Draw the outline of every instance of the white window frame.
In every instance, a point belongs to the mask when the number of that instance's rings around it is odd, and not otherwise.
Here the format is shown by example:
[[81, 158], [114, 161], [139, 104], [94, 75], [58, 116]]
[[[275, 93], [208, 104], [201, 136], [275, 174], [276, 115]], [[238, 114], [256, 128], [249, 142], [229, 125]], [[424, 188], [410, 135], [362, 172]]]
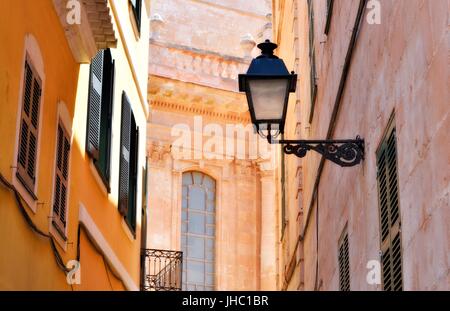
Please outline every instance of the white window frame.
[[64, 229], [64, 235], [67, 240], [64, 240], [60, 233], [58, 231], [53, 224], [53, 222], [49, 220], [49, 231], [64, 251], [67, 251], [68, 232], [70, 211], [70, 197], [71, 171], [72, 155], [71, 157], [73, 143], [72, 118], [71, 118], [66, 105], [63, 101], [59, 101], [57, 107], [57, 115], [55, 127], [55, 139], [54, 156], [52, 172], [52, 188], [50, 205], [49, 218], [51, 220], [53, 219], [53, 209], [56, 180], [57, 143], [58, 131], [58, 127], [59, 125], [63, 126], [67, 133], [70, 139], [70, 147], [68, 169], [68, 176], [66, 198], [66, 225]]
[[21, 68], [21, 75], [19, 87], [18, 101], [16, 117], [16, 129], [14, 153], [12, 165], [12, 184], [19, 193], [25, 202], [27, 206], [31, 209], [33, 213], [37, 213], [38, 201], [29, 192], [22, 183], [16, 176], [18, 164], [19, 138], [21, 125], [21, 113], [23, 104], [24, 86], [25, 63], [28, 58], [31, 62], [33, 67], [36, 71], [41, 81], [42, 92], [40, 100], [38, 134], [38, 140], [36, 154], [36, 179], [32, 193], [39, 199], [38, 194], [39, 174], [42, 132], [42, 121], [45, 99], [45, 83], [46, 79], [42, 54], [36, 39], [32, 34], [29, 33], [24, 36], [24, 47], [22, 59], [20, 64]]

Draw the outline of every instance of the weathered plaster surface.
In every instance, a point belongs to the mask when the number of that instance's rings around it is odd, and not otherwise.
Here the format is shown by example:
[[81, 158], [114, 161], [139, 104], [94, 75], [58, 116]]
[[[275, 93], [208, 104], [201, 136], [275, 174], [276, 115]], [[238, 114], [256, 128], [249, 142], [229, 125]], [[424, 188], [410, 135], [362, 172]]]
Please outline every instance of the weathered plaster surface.
[[[319, 210], [319, 269], [317, 283], [322, 290], [337, 290], [339, 286], [337, 254], [338, 240], [347, 223], [350, 245], [351, 289], [366, 290], [382, 289], [366, 283], [367, 261], [380, 259], [379, 220], [376, 174], [376, 151], [393, 111], [397, 128], [399, 188], [402, 228], [403, 276], [405, 290], [449, 289], [450, 276], [450, 230], [448, 224], [450, 219], [449, 180], [450, 165], [448, 135], [450, 128], [449, 116], [448, 5], [446, 1], [390, 0], [381, 2], [381, 25], [371, 25], [363, 18], [333, 134], [333, 138], [351, 138], [361, 134], [366, 143], [366, 159], [360, 167], [343, 169], [327, 161], [320, 179], [318, 201], [313, 200], [313, 189], [320, 157], [312, 153], [303, 160], [303, 223], [306, 224], [307, 209], [311, 206], [311, 216], [303, 243], [304, 262], [298, 261], [303, 270], [298, 286], [313, 290], [316, 283], [316, 206]], [[310, 106], [307, 0], [298, 2], [299, 42], [300, 83], [301, 138], [325, 138], [330, 125], [331, 114], [337, 93], [345, 57], [359, 1], [335, 1], [329, 36], [323, 34], [326, 15], [325, 1], [313, 1], [315, 14], [315, 44], [317, 67], [318, 91], [313, 120], [309, 125]], [[288, 47], [278, 52], [288, 58], [293, 55]], [[293, 180], [293, 188], [299, 183]], [[289, 288], [298, 287], [290, 283]]]

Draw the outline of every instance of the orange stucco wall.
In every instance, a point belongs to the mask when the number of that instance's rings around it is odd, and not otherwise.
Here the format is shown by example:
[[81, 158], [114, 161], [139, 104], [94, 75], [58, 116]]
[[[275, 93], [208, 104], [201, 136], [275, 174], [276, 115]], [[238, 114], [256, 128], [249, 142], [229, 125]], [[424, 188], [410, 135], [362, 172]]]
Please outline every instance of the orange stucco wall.
[[[122, 274], [126, 274], [130, 284], [139, 285], [140, 223], [139, 218], [141, 207], [137, 206], [138, 221], [135, 238], [131, 235], [117, 209], [117, 183], [112, 183], [113, 191], [109, 195], [96, 178], [96, 171], [85, 151], [89, 66], [76, 63], [57, 15], [52, 1], [0, 1], [0, 41], [2, 45], [0, 53], [0, 172], [11, 184], [13, 178], [17, 125], [17, 117], [21, 108], [20, 90], [24, 64], [24, 44], [26, 34], [34, 37], [42, 56], [45, 78], [41, 107], [40, 121], [41, 125], [37, 168], [37, 207], [35, 212], [24, 203], [25, 209], [39, 229], [46, 233], [51, 231], [50, 219], [53, 196], [53, 175], [55, 159], [56, 130], [58, 114], [58, 103], [64, 102], [66, 107], [73, 138], [70, 155], [67, 232], [67, 243], [59, 241], [56, 245], [64, 263], [77, 258], [77, 244], [80, 243], [81, 272], [82, 284], [71, 286], [67, 284], [65, 273], [58, 268], [48, 239], [38, 235], [30, 229], [15, 202], [13, 194], [0, 184], [0, 289], [45, 290], [119, 290], [125, 288], [121, 280], [117, 279], [109, 266], [105, 267], [104, 255], [85, 235], [86, 229], [82, 229], [80, 241], [78, 236], [80, 203], [82, 204], [106, 242], [117, 263], [123, 267]], [[116, 62], [116, 86], [113, 133], [115, 148], [111, 153], [114, 180], [118, 179], [118, 153], [120, 134], [120, 96], [122, 91], [126, 91], [132, 102], [132, 107], [142, 134], [139, 170], [143, 167], [146, 116], [142, 106], [124, 49], [124, 42], [118, 41], [118, 48], [111, 51]], [[114, 9], [121, 14], [112, 14], [114, 26], [118, 39], [120, 26], [125, 37], [136, 40], [129, 25], [125, 28], [124, 23], [129, 23], [127, 3], [115, 1]], [[141, 32], [142, 40], [132, 45], [139, 55], [147, 55], [148, 45], [145, 39], [148, 35], [148, 29]], [[146, 81], [147, 73], [138, 69], [139, 83], [144, 85], [140, 80]], [[137, 202], [141, 202], [139, 189]], [[146, 62], [145, 56], [139, 61]], [[143, 18], [148, 18], [144, 11]]]
[[[32, 219], [41, 230], [48, 232], [50, 209], [52, 197], [53, 171], [56, 130], [57, 102], [61, 100], [65, 102], [70, 115], [73, 116], [79, 65], [75, 63], [51, 1], [1, 1], [0, 8], [2, 15], [0, 22], [0, 40], [2, 44], [0, 51], [0, 117], [0, 173], [11, 182], [13, 173], [15, 140], [17, 128], [16, 117], [20, 113], [19, 96], [24, 65], [24, 50], [25, 36], [30, 33], [37, 40], [44, 64], [45, 82], [41, 104], [41, 133], [39, 145], [39, 169], [37, 195], [38, 201], [45, 203], [38, 206], [36, 214], [26, 207], [27, 212], [32, 215]], [[0, 280], [0, 289], [69, 289], [63, 272], [59, 270], [54, 260], [48, 240], [40, 237], [30, 230], [16, 206], [13, 194], [0, 186]], [[76, 235], [74, 213], [69, 213], [69, 241], [75, 241]], [[74, 256], [76, 248], [68, 246], [67, 252], [59, 250], [65, 260]]]

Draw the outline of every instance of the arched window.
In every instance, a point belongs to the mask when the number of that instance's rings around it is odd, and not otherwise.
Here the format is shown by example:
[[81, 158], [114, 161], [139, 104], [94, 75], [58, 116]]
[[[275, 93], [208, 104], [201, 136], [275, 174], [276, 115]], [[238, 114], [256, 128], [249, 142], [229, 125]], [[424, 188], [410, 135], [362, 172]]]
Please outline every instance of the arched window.
[[214, 290], [215, 237], [215, 181], [210, 177], [200, 172], [185, 172], [182, 178], [182, 214], [181, 237], [181, 246], [183, 253], [183, 273], [182, 286], [183, 290]]

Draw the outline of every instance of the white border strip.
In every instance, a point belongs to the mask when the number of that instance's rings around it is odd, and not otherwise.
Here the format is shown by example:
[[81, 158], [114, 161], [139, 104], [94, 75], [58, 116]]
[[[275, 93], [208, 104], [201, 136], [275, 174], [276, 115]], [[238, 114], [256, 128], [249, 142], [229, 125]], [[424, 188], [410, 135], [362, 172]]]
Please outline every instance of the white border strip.
[[139, 289], [118, 258], [106, 240], [82, 203], [79, 203], [79, 220], [81, 224], [85, 227], [89, 235], [92, 239], [96, 246], [101, 252], [104, 256], [110, 266], [114, 271], [122, 280], [127, 290], [134, 291], [138, 291]]

